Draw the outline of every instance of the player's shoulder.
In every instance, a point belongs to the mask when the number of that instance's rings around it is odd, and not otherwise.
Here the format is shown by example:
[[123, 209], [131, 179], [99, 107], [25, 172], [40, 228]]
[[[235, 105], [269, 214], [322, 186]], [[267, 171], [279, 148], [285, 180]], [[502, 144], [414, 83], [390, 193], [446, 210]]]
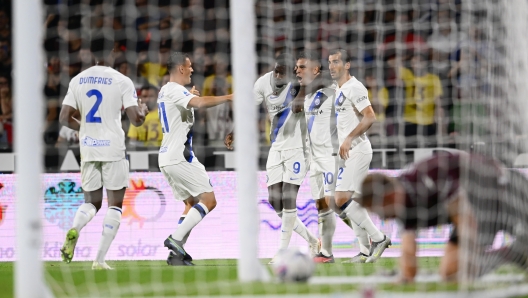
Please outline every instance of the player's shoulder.
[[258, 78], [255, 83], [254, 86], [261, 89], [265, 87], [266, 85], [270, 85], [271, 87], [271, 77], [273, 72], [268, 72]]
[[326, 96], [331, 97], [335, 96], [336, 94], [337, 86], [334, 84], [332, 84], [332, 85], [324, 87], [318, 90], [318, 92], [324, 93]]
[[160, 98], [166, 95], [168, 95], [172, 97], [185, 97], [190, 95], [190, 92], [183, 86], [177, 83], [173, 82], [169, 82], [163, 86], [160, 91]]

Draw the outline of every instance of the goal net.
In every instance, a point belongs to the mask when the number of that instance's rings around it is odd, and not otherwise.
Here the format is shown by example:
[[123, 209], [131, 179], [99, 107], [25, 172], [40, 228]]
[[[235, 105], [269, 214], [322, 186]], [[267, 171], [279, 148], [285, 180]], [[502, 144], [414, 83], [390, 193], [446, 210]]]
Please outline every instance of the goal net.
[[[56, 297], [186, 296], [285, 295], [334, 295], [360, 293], [366, 297], [383, 296], [467, 295], [469, 291], [487, 298], [527, 294], [524, 222], [528, 209], [522, 195], [528, 162], [527, 132], [528, 57], [527, 53], [528, 3], [524, 0], [368, 0], [288, 1], [270, 0], [249, 1], [255, 5], [227, 0], [133, 0], [42, 1], [44, 58], [46, 67], [41, 86], [46, 113], [43, 135], [44, 170], [41, 186], [31, 185], [27, 188], [40, 187], [42, 238], [41, 262], [47, 286]], [[272, 105], [254, 103], [253, 83], [261, 76], [274, 76], [279, 55], [288, 53], [292, 70], [300, 53], [314, 52], [324, 74], [329, 72], [329, 57], [337, 49], [343, 49], [351, 56], [349, 73], [365, 86], [376, 120], [366, 133], [373, 151], [368, 171], [394, 177], [413, 171], [413, 164], [444, 154], [477, 154], [494, 158], [499, 168], [485, 167], [461, 173], [461, 181], [479, 189], [471, 194], [481, 200], [461, 199], [455, 208], [462, 216], [458, 228], [458, 250], [451, 255], [458, 261], [458, 272], [450, 276], [452, 282], [443, 282], [441, 259], [453, 235], [452, 216], [436, 225], [415, 228], [417, 274], [411, 284], [402, 284], [402, 235], [407, 231], [399, 220], [383, 219], [371, 212], [372, 224], [392, 242], [375, 263], [345, 263], [362, 251], [360, 241], [345, 214], [332, 213], [336, 227], [330, 245], [335, 263], [317, 265], [308, 283], [282, 283], [269, 262], [279, 251], [284, 221], [270, 203], [268, 167], [274, 162], [274, 142], [280, 132]], [[108, 204], [106, 191], [101, 208], [80, 233], [72, 263], [61, 262], [61, 248], [78, 209], [85, 201], [82, 186], [79, 133], [59, 124], [59, 113], [71, 79], [94, 64], [90, 46], [95, 39], [104, 40], [105, 48], [114, 50], [109, 66], [131, 79], [138, 95], [150, 110], [142, 127], [133, 126], [123, 109], [121, 122], [126, 138], [126, 153], [130, 169], [130, 181], [124, 198], [119, 230], [106, 255], [107, 264], [116, 270], [91, 270], [98, 251]], [[223, 96], [235, 92], [234, 102], [209, 108], [194, 109], [191, 150], [207, 172], [218, 204], [193, 228], [184, 246], [196, 266], [170, 266], [164, 241], [180, 227], [188, 211], [159, 168], [158, 157], [165, 127], [157, 104], [160, 90], [171, 80], [166, 64], [174, 51], [186, 53], [192, 64], [191, 83], [185, 86], [190, 92], [193, 87], [203, 96]], [[14, 261], [18, 258], [15, 229], [18, 185], [14, 174], [17, 151], [13, 151], [12, 128], [9, 105], [20, 99], [12, 92], [15, 80], [9, 67], [13, 14], [0, 9], [0, 65], [0, 99], [3, 127], [0, 139], [0, 206], [0, 275], [13, 276]], [[310, 255], [306, 233], [324, 241], [322, 218], [311, 189], [309, 170], [296, 193], [297, 219], [289, 246]], [[485, 242], [470, 236], [475, 223], [494, 238]], [[492, 187], [484, 182], [503, 170], [507, 182]], [[225, 148], [224, 136], [235, 131], [234, 152]], [[416, 217], [426, 219], [439, 209], [418, 209]], [[445, 171], [441, 167], [427, 170], [439, 172], [431, 182], [437, 186]], [[284, 179], [291, 179], [286, 173], [301, 171], [294, 162], [292, 169], [284, 169]], [[280, 196], [292, 196], [287, 187], [281, 187]], [[8, 291], [15, 289], [10, 278], [5, 284]], [[340, 166], [331, 176], [340, 178]], [[286, 167], [288, 161], [280, 160], [279, 167]], [[482, 180], [466, 175], [476, 172]], [[291, 260], [286, 260], [284, 267], [294, 266]], [[414, 199], [426, 199], [417, 192]], [[298, 140], [306, 143], [306, 134]]]

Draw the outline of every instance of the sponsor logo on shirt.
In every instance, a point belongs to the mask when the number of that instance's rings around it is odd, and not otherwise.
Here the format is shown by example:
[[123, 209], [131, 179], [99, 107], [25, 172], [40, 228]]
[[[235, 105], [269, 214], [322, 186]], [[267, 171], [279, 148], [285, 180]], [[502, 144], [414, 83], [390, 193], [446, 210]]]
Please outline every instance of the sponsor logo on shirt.
[[137, 94], [136, 90], [134, 90], [134, 92], [133, 97], [136, 98], [138, 97]]
[[356, 103], [359, 103], [368, 98], [366, 97], [368, 96], [363, 96], [359, 98], [356, 100]]
[[187, 91], [183, 91], [183, 94], [186, 96], [190, 96], [191, 94]]
[[166, 153], [168, 151], [168, 147], [166, 146], [161, 146], [159, 152], [160, 153]]
[[291, 88], [290, 90], [290, 94], [293, 96], [295, 96], [297, 94], [297, 90], [295, 88]]
[[100, 140], [94, 139], [90, 137], [85, 137], [81, 142], [83, 146], [92, 147], [103, 147], [110, 146], [110, 140]]
[[158, 99], [159, 99], [163, 98], [164, 94], [164, 92], [160, 92], [158, 95]]

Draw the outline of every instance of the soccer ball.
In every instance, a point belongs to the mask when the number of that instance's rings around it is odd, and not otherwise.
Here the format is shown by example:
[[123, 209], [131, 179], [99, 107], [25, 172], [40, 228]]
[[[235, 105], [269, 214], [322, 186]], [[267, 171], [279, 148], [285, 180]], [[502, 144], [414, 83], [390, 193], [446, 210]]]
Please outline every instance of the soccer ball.
[[272, 267], [275, 276], [282, 282], [305, 282], [313, 275], [315, 268], [315, 264], [311, 256], [295, 248], [290, 248], [279, 251], [273, 260]]

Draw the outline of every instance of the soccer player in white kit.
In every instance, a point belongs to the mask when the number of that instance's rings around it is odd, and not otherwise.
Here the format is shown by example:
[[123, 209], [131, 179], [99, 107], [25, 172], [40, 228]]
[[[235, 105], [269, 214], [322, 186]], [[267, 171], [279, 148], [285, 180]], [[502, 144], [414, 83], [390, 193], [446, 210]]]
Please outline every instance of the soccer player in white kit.
[[[289, 55], [282, 54], [277, 57], [274, 70], [261, 76], [254, 84], [254, 95], [257, 105], [265, 102], [271, 122], [271, 146], [266, 164], [269, 202], [282, 220], [281, 226], [280, 249], [287, 248], [291, 239], [292, 232], [295, 231], [309, 243], [311, 252], [314, 257], [319, 251], [319, 240], [311, 233], [297, 216], [296, 196], [307, 172], [306, 147], [305, 138], [307, 133], [301, 128], [305, 126], [304, 113], [292, 114], [292, 102], [298, 96], [303, 96], [299, 86], [292, 84], [293, 60]], [[227, 148], [232, 149], [233, 133], [226, 136], [225, 143]]]
[[174, 233], [165, 239], [164, 244], [170, 251], [167, 263], [174, 266], [192, 266], [192, 257], [184, 250], [184, 245], [192, 229], [210, 212], [216, 207], [216, 200], [210, 180], [203, 165], [198, 160], [194, 154], [192, 147], [192, 128], [194, 121], [194, 109], [211, 107], [232, 101], [232, 95], [199, 97], [194, 87], [189, 92], [184, 86], [190, 83], [193, 70], [189, 57], [181, 52], [175, 52], [170, 55], [167, 65], [170, 75], [170, 80], [160, 91], [158, 97], [158, 110], [163, 134], [163, 138], [159, 153], [159, 165], [162, 172], [172, 189], [175, 199], [183, 201], [186, 205], [186, 216]]
[[[335, 106], [337, 117], [337, 123], [338, 137], [340, 146], [339, 151], [340, 156], [335, 195], [336, 205], [351, 221], [360, 245], [360, 253], [349, 261], [355, 263], [374, 262], [379, 258], [386, 248], [391, 245], [391, 240], [374, 225], [367, 211], [353, 199], [359, 197], [361, 184], [368, 172], [373, 153], [371, 144], [365, 133], [376, 120], [374, 112], [370, 104], [367, 90], [362, 83], [349, 74], [351, 58], [346, 51], [340, 49], [331, 51], [329, 57], [329, 66], [330, 74], [337, 84]], [[370, 246], [369, 236], [373, 242]]]
[[[61, 250], [61, 255], [64, 262], [70, 263], [74, 255], [75, 246], [80, 235], [82, 229], [95, 215], [101, 207], [103, 196], [103, 187], [107, 188], [108, 204], [109, 208], [103, 222], [103, 231], [96, 258], [92, 265], [92, 269], [113, 269], [104, 262], [106, 254], [119, 228], [122, 211], [122, 205], [129, 178], [129, 164], [125, 157], [125, 135], [121, 125], [121, 110], [124, 108], [132, 124], [136, 126], [143, 124], [148, 108], [138, 100], [134, 85], [130, 79], [110, 67], [105, 66], [104, 58], [112, 59], [112, 55], [105, 55], [104, 48], [104, 39], [92, 43], [92, 48], [97, 64], [85, 70], [71, 80], [68, 91], [65, 97], [59, 118], [61, 124], [79, 132], [81, 159], [81, 178], [85, 201], [78, 209], [74, 218], [72, 227], [67, 233], [65, 242]], [[80, 122], [72, 117], [79, 112], [81, 118]]]
[[314, 259], [316, 263], [335, 263], [332, 251], [332, 241], [336, 226], [336, 217], [334, 211], [329, 207], [334, 201], [336, 162], [336, 154], [338, 148], [334, 106], [335, 94], [335, 86], [328, 74], [321, 71], [320, 57], [315, 52], [305, 51], [298, 55], [295, 71], [299, 83], [305, 88], [304, 111], [307, 128], [310, 157], [309, 171], [311, 193], [318, 211], [319, 233], [321, 240], [321, 250]]

